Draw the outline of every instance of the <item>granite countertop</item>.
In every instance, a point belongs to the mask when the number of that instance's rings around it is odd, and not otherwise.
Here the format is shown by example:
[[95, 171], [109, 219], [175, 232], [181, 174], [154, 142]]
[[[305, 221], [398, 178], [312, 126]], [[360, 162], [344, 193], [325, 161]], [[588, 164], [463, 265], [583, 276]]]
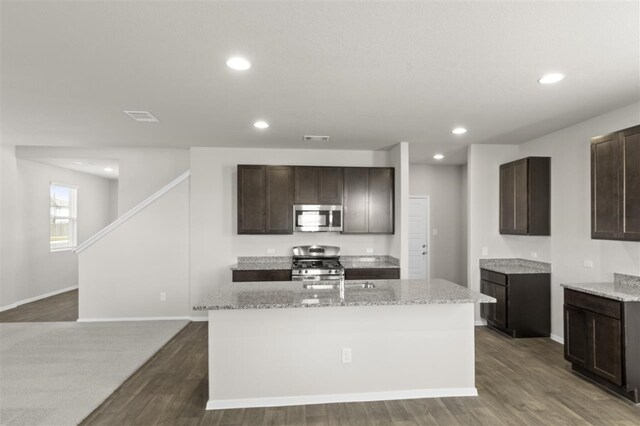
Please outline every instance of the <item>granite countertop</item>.
[[507, 258], [505, 259], [480, 259], [480, 268], [504, 274], [521, 274], [544, 273], [551, 273], [551, 265], [548, 263], [517, 258]]
[[[292, 256], [256, 256], [254, 257], [238, 257], [238, 263], [230, 268], [233, 270], [284, 270], [292, 268]], [[389, 256], [371, 255], [373, 256], [341, 256], [340, 261], [345, 269], [399, 268], [399, 261], [395, 257]]]
[[613, 282], [579, 283], [567, 283], [561, 284], [562, 287], [607, 298], [625, 302], [640, 302], [640, 277], [636, 276], [615, 273]]
[[[318, 307], [363, 306], [401, 305], [431, 304], [495, 303], [496, 299], [442, 279], [432, 279], [430, 280], [404, 280], [346, 281], [344, 298], [341, 298], [338, 289], [321, 290], [303, 289], [303, 282], [291, 281], [281, 282], [225, 283], [218, 286], [199, 304], [192, 308], [200, 311], [207, 310], [256, 309]], [[375, 288], [353, 288], [366, 282], [375, 284]]]

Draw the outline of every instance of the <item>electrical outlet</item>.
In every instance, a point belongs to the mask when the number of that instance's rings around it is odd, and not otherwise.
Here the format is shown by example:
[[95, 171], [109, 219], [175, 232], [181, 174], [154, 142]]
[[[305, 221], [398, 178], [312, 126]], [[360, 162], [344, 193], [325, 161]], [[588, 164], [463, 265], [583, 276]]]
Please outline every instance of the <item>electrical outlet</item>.
[[488, 256], [489, 252], [489, 248], [487, 247], [482, 247], [482, 256]]
[[435, 228], [433, 230], [433, 235], [436, 236], [438, 235], [438, 230], [439, 229]]
[[366, 251], [367, 254], [371, 254], [374, 253], [374, 249], [372, 248], [367, 248]]
[[167, 297], [167, 296], [166, 292], [161, 292], [160, 295], [160, 301], [166, 301]]
[[538, 257], [538, 253], [534, 251], [531, 252], [531, 256], [532, 258], [536, 258]]
[[583, 261], [583, 266], [586, 268], [593, 268], [594, 266], [593, 260], [585, 259]]
[[276, 252], [277, 251], [273, 248], [270, 248], [266, 250], [267, 254], [275, 254]]
[[342, 363], [351, 363], [352, 361], [352, 352], [351, 348], [342, 348]]

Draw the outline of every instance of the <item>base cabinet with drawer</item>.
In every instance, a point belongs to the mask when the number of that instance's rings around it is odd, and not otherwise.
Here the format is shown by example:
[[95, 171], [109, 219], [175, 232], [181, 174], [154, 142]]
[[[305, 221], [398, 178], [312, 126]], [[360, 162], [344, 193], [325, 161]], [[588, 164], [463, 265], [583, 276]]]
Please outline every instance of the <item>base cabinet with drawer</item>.
[[400, 279], [400, 268], [346, 268], [345, 271], [345, 280], [366, 280], [389, 279]]
[[636, 403], [640, 402], [638, 393], [640, 385], [640, 302], [622, 302], [569, 289], [564, 290], [564, 358], [572, 364], [572, 369], [589, 379], [615, 392]]
[[496, 299], [496, 304], [481, 304], [481, 317], [486, 320], [488, 326], [515, 338], [536, 337], [548, 337], [550, 333], [550, 273], [507, 274], [481, 269], [481, 292]]

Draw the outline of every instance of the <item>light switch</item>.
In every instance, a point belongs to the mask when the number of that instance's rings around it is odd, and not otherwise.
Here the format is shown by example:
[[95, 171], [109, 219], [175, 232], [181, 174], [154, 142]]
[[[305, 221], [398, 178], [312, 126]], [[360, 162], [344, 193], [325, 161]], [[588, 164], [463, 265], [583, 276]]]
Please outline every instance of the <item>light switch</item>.
[[593, 260], [585, 259], [583, 261], [583, 266], [586, 268], [593, 268], [594, 266]]
[[267, 254], [275, 254], [276, 252], [277, 251], [273, 248], [269, 248], [268, 250], [267, 248]]
[[366, 251], [367, 255], [368, 254], [374, 253], [374, 249], [372, 248], [367, 248]]
[[489, 252], [489, 251], [488, 247], [482, 247], [482, 256], [488, 256]]

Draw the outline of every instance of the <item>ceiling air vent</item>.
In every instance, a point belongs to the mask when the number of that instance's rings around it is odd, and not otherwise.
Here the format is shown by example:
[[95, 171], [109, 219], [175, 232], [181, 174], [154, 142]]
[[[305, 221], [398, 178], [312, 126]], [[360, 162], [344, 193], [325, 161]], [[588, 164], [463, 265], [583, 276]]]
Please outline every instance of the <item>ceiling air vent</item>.
[[147, 111], [124, 111], [124, 113], [134, 120], [140, 122], [158, 122], [159, 120], [149, 112]]
[[303, 141], [308, 142], [325, 142], [329, 141], [329, 136], [306, 135], [305, 135], [303, 137]]

